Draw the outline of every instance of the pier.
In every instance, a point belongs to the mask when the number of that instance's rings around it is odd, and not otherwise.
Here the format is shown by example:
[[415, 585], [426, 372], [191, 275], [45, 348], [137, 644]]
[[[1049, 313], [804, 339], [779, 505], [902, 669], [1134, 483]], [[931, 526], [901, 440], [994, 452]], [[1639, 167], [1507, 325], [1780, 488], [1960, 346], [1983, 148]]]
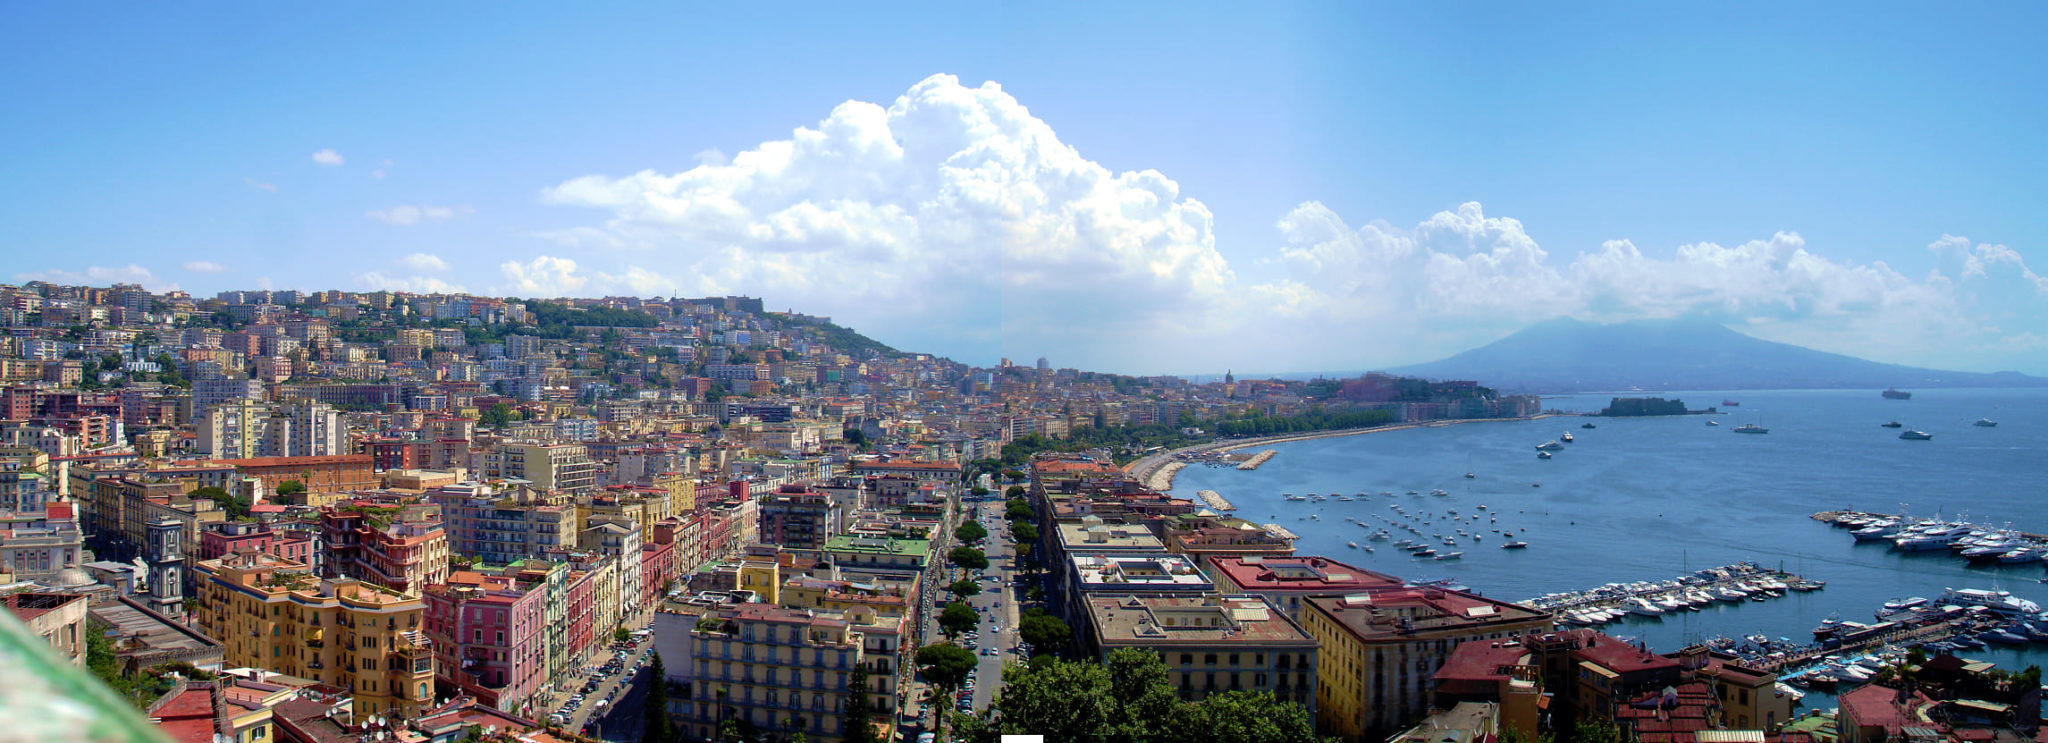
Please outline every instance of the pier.
[[1986, 622], [1982, 616], [1974, 613], [1964, 613], [1958, 616], [1944, 618], [1922, 624], [1904, 625], [1848, 640], [1838, 644], [1817, 643], [1794, 650], [1754, 660], [1765, 670], [1776, 673], [1786, 669], [1810, 664], [1832, 655], [1855, 654], [1900, 644], [1915, 644], [1948, 638], [1961, 634], [1973, 634], [1996, 624]]
[[1220, 512], [1234, 511], [1235, 507], [1232, 503], [1213, 490], [1205, 490], [1197, 491], [1197, 497], [1207, 503], [1211, 508]]
[[1257, 469], [1277, 454], [1277, 450], [1267, 449], [1255, 454], [1237, 466], [1237, 470], [1249, 471]]

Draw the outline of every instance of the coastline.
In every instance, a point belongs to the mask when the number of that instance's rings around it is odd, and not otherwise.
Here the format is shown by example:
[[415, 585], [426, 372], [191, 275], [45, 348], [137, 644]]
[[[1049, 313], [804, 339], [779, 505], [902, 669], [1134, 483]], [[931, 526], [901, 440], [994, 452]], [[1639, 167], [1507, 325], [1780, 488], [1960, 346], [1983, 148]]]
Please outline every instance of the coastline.
[[1451, 419], [1365, 428], [1292, 433], [1196, 445], [1150, 455], [1126, 466], [1125, 471], [1138, 479], [1146, 488], [1160, 492], [1170, 492], [1175, 476], [1189, 464], [1179, 459], [1179, 455], [1186, 453], [1228, 452], [1256, 446], [1426, 428], [1434, 428], [1471, 423], [1531, 421], [1560, 416], [1554, 413], [1542, 413], [1531, 417], [1502, 418]]

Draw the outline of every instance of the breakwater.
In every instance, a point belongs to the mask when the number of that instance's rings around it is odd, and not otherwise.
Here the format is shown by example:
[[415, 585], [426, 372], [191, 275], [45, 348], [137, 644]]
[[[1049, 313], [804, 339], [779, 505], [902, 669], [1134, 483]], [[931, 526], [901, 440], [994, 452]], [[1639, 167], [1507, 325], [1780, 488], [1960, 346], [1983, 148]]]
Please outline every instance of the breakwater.
[[1259, 452], [1237, 465], [1236, 469], [1246, 471], [1255, 470], [1277, 455], [1277, 450], [1267, 449]]
[[1215, 491], [1206, 489], [1197, 492], [1197, 496], [1212, 508], [1218, 511], [1232, 511], [1237, 508], [1228, 500]]

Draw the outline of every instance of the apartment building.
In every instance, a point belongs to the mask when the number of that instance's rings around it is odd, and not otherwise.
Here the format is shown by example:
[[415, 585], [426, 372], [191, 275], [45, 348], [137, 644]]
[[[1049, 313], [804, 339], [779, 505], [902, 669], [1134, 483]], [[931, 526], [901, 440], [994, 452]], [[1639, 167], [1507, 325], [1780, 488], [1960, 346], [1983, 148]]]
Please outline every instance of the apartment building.
[[1272, 692], [1279, 701], [1299, 703], [1314, 713], [1316, 702], [1318, 643], [1291, 619], [1258, 596], [1209, 594], [1200, 596], [1097, 595], [1087, 598], [1089, 647], [1101, 658], [1118, 649], [1132, 648], [1157, 652], [1168, 668], [1168, 682], [1184, 700], [1195, 701], [1217, 692]]
[[409, 519], [402, 513], [392, 513], [363, 508], [327, 508], [321, 512], [321, 531], [328, 548], [328, 574], [365, 580], [402, 592], [419, 594], [426, 586], [444, 581], [450, 570], [450, 548], [448, 538], [441, 522], [425, 518]]
[[446, 583], [428, 586], [423, 596], [426, 607], [426, 629], [434, 648], [440, 680], [498, 709], [515, 713], [524, 712], [547, 679], [546, 587], [522, 580], [516, 571], [503, 574], [459, 570], [448, 577]]
[[691, 640], [694, 677], [689, 698], [681, 707], [684, 727], [694, 736], [710, 739], [724, 720], [745, 720], [760, 729], [790, 737], [799, 732], [817, 743], [836, 743], [844, 739], [842, 714], [849, 692], [849, 673], [864, 660], [863, 644], [844, 619], [835, 614], [763, 604], [740, 604], [713, 610], [696, 623]]
[[24, 512], [0, 512], [0, 573], [9, 576], [9, 580], [47, 580], [57, 578], [63, 571], [79, 567], [83, 562], [83, 539], [72, 503], [49, 503], [43, 510]]
[[541, 555], [549, 551], [573, 547], [578, 542], [579, 522], [576, 506], [549, 505], [538, 501], [531, 490], [507, 489], [490, 484], [471, 482], [443, 486], [427, 493], [430, 502], [441, 507], [443, 526], [453, 552], [473, 556], [487, 563], [503, 564]]
[[759, 535], [762, 542], [802, 550], [816, 550], [822, 548], [829, 539], [845, 529], [846, 509], [829, 494], [814, 490], [803, 484], [783, 486], [774, 493], [761, 498], [758, 506], [760, 522]]
[[1433, 677], [1460, 642], [1490, 640], [1553, 629], [1551, 615], [1462, 592], [1419, 586], [1336, 597], [1308, 597], [1300, 601], [1300, 624], [1321, 646], [1317, 691], [1317, 721], [1321, 729], [1349, 740], [1380, 739], [1416, 718], [1428, 707]]
[[340, 413], [325, 403], [306, 401], [282, 403], [263, 403], [250, 400], [238, 400], [211, 407], [200, 420], [194, 443], [197, 452], [221, 459], [246, 459], [268, 457], [333, 456], [347, 453], [347, 437]]
[[349, 690], [355, 715], [394, 714], [403, 717], [413, 716], [433, 701], [434, 659], [430, 643], [421, 626], [425, 605], [418, 597], [352, 579], [318, 579], [305, 564], [261, 553], [240, 553], [223, 559], [202, 561], [193, 569], [198, 587], [197, 614], [201, 631], [222, 641], [228, 665], [257, 667]]
[[1319, 556], [1219, 556], [1210, 558], [1204, 563], [1205, 570], [1216, 582], [1218, 590], [1226, 593], [1259, 595], [1290, 616], [1299, 619], [1301, 603], [1304, 598], [1340, 596], [1404, 588], [1404, 581], [1396, 577]]
[[581, 444], [546, 444], [521, 442], [500, 444], [475, 456], [476, 475], [485, 479], [501, 478], [525, 480], [538, 490], [584, 491], [595, 487], [597, 466], [589, 457], [587, 448]]

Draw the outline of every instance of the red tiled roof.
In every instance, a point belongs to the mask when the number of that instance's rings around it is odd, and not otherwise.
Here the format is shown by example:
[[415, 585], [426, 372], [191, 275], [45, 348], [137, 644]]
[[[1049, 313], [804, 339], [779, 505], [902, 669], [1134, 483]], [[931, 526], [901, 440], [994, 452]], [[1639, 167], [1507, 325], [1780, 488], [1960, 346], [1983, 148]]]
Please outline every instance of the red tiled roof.
[[187, 687], [153, 704], [148, 714], [168, 739], [182, 743], [212, 743], [215, 730], [215, 710], [210, 685], [204, 688]]
[[357, 455], [307, 456], [289, 457], [264, 457], [241, 459], [228, 459], [214, 460], [218, 463], [243, 468], [337, 464], [359, 464], [368, 465], [373, 462], [373, 457], [367, 454]]

